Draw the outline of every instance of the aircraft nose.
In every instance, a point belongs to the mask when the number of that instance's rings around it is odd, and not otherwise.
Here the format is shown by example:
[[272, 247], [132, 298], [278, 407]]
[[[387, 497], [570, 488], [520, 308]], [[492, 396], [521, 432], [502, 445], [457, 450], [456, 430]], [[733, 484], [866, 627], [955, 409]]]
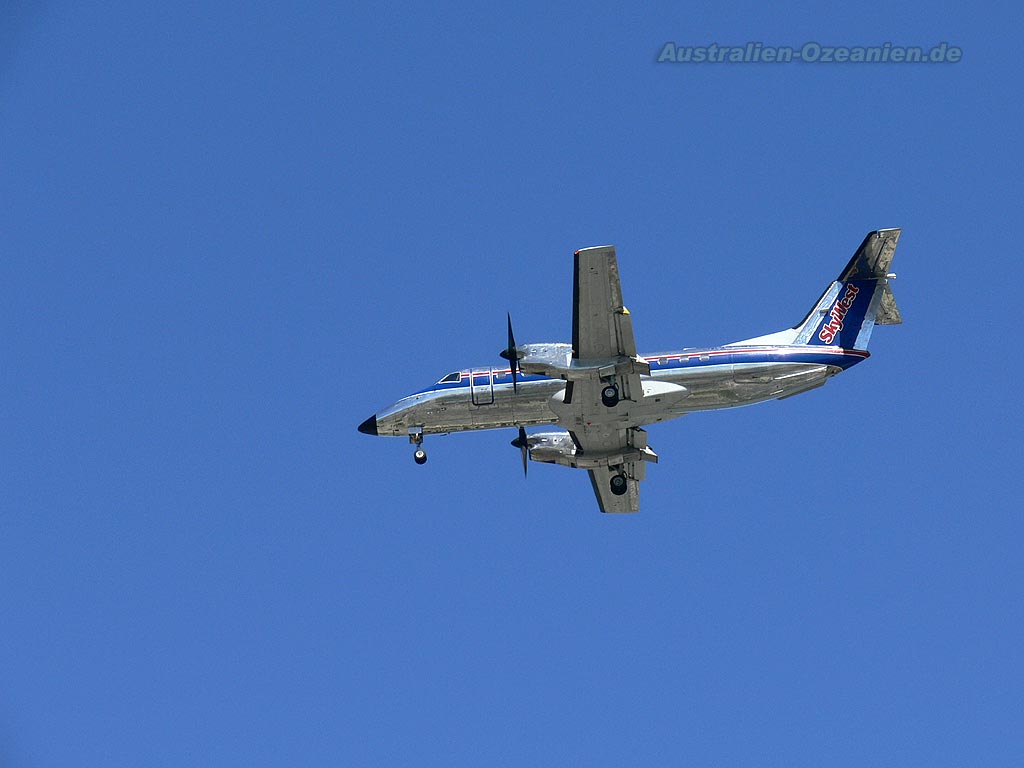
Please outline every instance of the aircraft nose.
[[376, 415], [372, 415], [358, 426], [358, 431], [365, 434], [372, 435], [378, 435], [378, 428]]

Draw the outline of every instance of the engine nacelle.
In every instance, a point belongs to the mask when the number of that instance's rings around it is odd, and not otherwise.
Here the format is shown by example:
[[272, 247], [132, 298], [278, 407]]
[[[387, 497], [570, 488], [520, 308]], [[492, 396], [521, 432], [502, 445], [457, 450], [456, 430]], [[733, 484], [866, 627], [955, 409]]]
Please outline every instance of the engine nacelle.
[[[534, 461], [588, 469], [621, 465], [627, 462], [636, 462], [641, 465], [645, 462], [657, 462], [658, 456], [647, 446], [645, 430], [636, 429], [631, 431], [631, 443], [627, 446], [607, 451], [579, 452], [569, 432], [545, 432], [529, 435], [527, 441], [529, 458]], [[636, 479], [642, 479], [642, 466], [637, 469]]]
[[526, 374], [537, 374], [566, 380], [603, 379], [616, 375], [637, 374], [650, 375], [650, 365], [641, 357], [616, 356], [604, 359], [592, 360], [582, 363], [572, 358], [572, 345], [564, 343], [539, 343], [516, 346], [519, 369]]
[[571, 366], [572, 352], [572, 344], [560, 343], [537, 343], [517, 346], [516, 351], [520, 370], [529, 374], [537, 374], [561, 378], [561, 373], [567, 370]]
[[528, 436], [529, 456], [531, 460], [544, 463], [552, 463], [567, 466], [574, 466], [573, 461], [576, 451], [576, 445], [567, 431], [534, 433]]

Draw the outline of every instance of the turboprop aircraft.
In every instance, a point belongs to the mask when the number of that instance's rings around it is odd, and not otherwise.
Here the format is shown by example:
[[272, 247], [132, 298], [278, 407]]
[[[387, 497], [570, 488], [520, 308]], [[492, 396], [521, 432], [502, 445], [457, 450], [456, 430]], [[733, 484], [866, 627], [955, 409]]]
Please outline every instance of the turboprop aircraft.
[[[449, 373], [434, 384], [404, 398], [358, 425], [359, 432], [372, 435], [407, 436], [415, 447], [414, 460], [422, 465], [427, 458], [422, 446], [424, 435], [482, 429], [519, 428], [512, 445], [521, 451], [524, 474], [530, 460], [587, 470], [602, 513], [639, 511], [639, 482], [645, 478], [646, 463], [658, 461], [642, 427], [698, 411], [733, 407], [792, 396], [824, 385], [831, 377], [868, 358], [868, 342], [875, 325], [899, 324], [901, 319], [889, 282], [897, 276], [889, 271], [901, 229], [870, 231], [848, 264], [799, 324], [786, 330], [713, 348], [691, 348], [651, 355], [637, 355], [630, 312], [623, 305], [615, 246], [590, 247], [575, 252], [573, 286], [572, 343], [516, 344], [509, 315], [506, 348], [500, 353], [509, 365], [466, 368]], [[527, 433], [526, 426], [556, 425], [559, 430]]]

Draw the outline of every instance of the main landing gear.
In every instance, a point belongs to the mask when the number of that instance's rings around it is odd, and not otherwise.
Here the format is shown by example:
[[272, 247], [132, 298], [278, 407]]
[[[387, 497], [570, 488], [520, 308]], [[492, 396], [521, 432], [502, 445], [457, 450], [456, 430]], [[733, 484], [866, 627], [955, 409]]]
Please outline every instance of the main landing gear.
[[618, 404], [619, 400], [619, 391], [617, 386], [613, 384], [608, 384], [602, 388], [601, 395], [602, 403], [607, 407], [611, 408]]
[[628, 481], [626, 475], [621, 473], [612, 475], [610, 482], [610, 489], [613, 494], [619, 496], [624, 495], [628, 489]]
[[410, 430], [409, 435], [409, 441], [416, 446], [414, 453], [414, 460], [417, 465], [422, 465], [426, 463], [427, 459], [427, 452], [422, 448], [423, 438], [422, 428]]

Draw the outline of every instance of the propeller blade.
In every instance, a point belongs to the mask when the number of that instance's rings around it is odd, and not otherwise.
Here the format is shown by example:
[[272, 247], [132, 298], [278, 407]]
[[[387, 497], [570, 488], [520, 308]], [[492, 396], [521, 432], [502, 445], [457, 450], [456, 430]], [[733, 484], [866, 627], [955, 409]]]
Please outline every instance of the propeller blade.
[[524, 427], [520, 426], [517, 438], [511, 441], [511, 445], [520, 449], [523, 463], [524, 477], [526, 477], [528, 467], [529, 455], [527, 435]]
[[516, 347], [511, 320], [510, 313], [507, 313], [507, 348], [500, 353], [503, 358], [509, 360], [514, 392], [517, 393], [518, 357], [516, 351]]

